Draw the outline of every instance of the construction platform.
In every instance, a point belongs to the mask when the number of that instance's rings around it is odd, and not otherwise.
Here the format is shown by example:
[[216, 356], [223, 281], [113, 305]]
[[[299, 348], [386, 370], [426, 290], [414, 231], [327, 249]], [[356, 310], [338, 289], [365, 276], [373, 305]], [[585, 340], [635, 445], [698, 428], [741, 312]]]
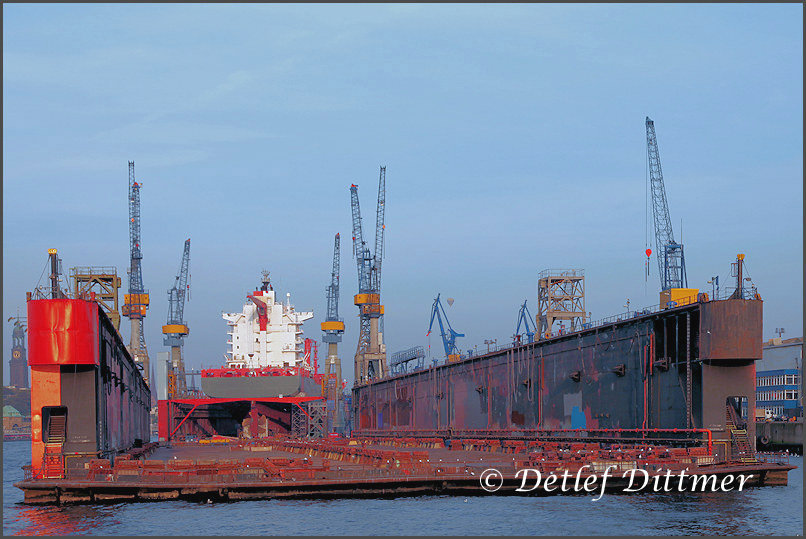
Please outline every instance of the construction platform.
[[[419, 438], [376, 439], [336, 438], [309, 440], [274, 438], [243, 440], [215, 438], [194, 442], [152, 443], [117, 456], [113, 461], [97, 458], [86, 463], [83, 470], [66, 468], [60, 477], [45, 477], [30, 466], [24, 467], [26, 479], [14, 485], [23, 490], [25, 504], [110, 503], [180, 499], [191, 501], [227, 501], [280, 498], [390, 497], [431, 494], [490, 495], [480, 485], [480, 474], [493, 467], [502, 473], [503, 484], [497, 494], [513, 494], [521, 483], [516, 471], [528, 468], [547, 473], [579, 475], [583, 481], [590, 475], [601, 475], [608, 466], [613, 466], [607, 492], [623, 490], [629, 480], [622, 475], [638, 467], [653, 477], [685, 470], [689, 476], [715, 475], [720, 482], [728, 473], [750, 476], [744, 486], [786, 485], [788, 471], [794, 469], [785, 455], [757, 455], [746, 462], [716, 462], [706, 447], [668, 447], [650, 444], [614, 444], [512, 440]], [[542, 487], [531, 492], [538, 495], [550, 494]]]

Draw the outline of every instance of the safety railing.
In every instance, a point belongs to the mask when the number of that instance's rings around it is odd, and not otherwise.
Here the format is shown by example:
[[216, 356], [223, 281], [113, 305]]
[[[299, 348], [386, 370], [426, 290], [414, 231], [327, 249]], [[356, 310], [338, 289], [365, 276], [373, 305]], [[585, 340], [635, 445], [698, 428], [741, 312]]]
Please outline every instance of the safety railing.
[[788, 452], [757, 452], [755, 455], [758, 461], [766, 463], [770, 463], [788, 465], [790, 461], [790, 456]]

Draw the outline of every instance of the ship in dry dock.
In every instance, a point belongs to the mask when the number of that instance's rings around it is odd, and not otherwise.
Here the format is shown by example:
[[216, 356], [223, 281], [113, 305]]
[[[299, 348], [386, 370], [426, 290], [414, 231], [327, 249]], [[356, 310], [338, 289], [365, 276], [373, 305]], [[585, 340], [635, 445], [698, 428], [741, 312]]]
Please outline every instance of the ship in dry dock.
[[321, 395], [321, 385], [315, 380], [316, 370], [310, 344], [304, 347], [302, 324], [313, 317], [313, 312], [297, 312], [291, 304], [289, 293], [285, 303], [278, 301], [268, 273], [264, 272], [260, 288], [249, 294], [241, 312], [222, 314], [228, 325], [228, 349], [224, 366], [216, 369], [202, 369], [201, 374], [201, 387], [204, 394], [212, 398], [274, 398]]

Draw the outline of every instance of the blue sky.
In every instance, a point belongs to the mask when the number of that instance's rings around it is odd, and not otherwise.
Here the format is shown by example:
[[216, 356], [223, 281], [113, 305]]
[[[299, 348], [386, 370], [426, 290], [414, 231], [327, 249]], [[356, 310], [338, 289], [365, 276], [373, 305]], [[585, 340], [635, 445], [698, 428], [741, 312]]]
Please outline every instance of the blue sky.
[[[508, 340], [514, 331], [518, 307], [525, 298], [535, 313], [537, 272], [550, 267], [585, 268], [588, 309], [595, 320], [622, 311], [628, 297], [632, 308], [658, 303], [657, 267], [653, 259], [649, 283], [644, 278], [646, 163], [645, 116], [654, 119], [676, 239], [682, 226], [690, 285], [711, 291], [707, 279], [716, 274], [725, 287], [736, 252], [745, 253], [749, 271], [764, 300], [764, 338], [783, 326], [787, 337], [800, 335], [803, 322], [803, 62], [802, 5], [724, 4], [698, 5], [271, 5], [28, 5], [4, 5], [3, 307], [5, 319], [24, 309], [25, 292], [35, 288], [50, 247], [58, 247], [65, 265], [115, 265], [125, 280], [128, 263], [127, 160], [134, 160], [142, 189], [143, 278], [153, 300], [145, 324], [150, 354], [164, 350], [160, 328], [167, 316], [167, 291], [177, 271], [184, 239], [191, 237], [191, 298], [184, 309], [190, 330], [184, 354], [190, 367], [219, 365], [225, 352], [226, 326], [219, 313], [238, 310], [266, 267], [281, 293], [290, 292], [296, 308], [317, 313], [304, 334], [320, 339], [335, 232], [342, 233], [341, 313], [348, 326], [340, 349], [348, 379], [357, 338], [356, 267], [351, 255], [349, 185], [358, 183], [367, 237], [373, 239], [378, 166], [387, 165], [387, 225], [382, 296], [388, 352], [425, 344], [431, 304], [437, 292], [456, 300], [447, 310], [463, 351], [487, 339]], [[8, 374], [9, 344], [3, 344], [4, 372]], [[430, 336], [431, 348], [441, 354], [440, 337]], [[11, 324], [4, 324], [4, 343], [10, 343]]]

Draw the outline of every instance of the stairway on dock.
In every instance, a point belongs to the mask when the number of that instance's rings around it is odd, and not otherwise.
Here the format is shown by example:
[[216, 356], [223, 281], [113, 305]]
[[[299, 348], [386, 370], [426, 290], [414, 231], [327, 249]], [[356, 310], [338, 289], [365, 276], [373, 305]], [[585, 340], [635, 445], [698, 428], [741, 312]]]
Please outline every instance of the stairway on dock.
[[731, 439], [731, 451], [733, 456], [744, 463], [754, 463], [758, 462], [757, 458], [748, 437], [746, 428], [740, 428], [736, 425], [735, 412], [731, 406], [726, 406], [726, 427], [730, 433]]
[[63, 445], [66, 440], [66, 415], [52, 415], [49, 420], [47, 438], [44, 449], [43, 464], [43, 475], [48, 478], [64, 478], [64, 466]]

